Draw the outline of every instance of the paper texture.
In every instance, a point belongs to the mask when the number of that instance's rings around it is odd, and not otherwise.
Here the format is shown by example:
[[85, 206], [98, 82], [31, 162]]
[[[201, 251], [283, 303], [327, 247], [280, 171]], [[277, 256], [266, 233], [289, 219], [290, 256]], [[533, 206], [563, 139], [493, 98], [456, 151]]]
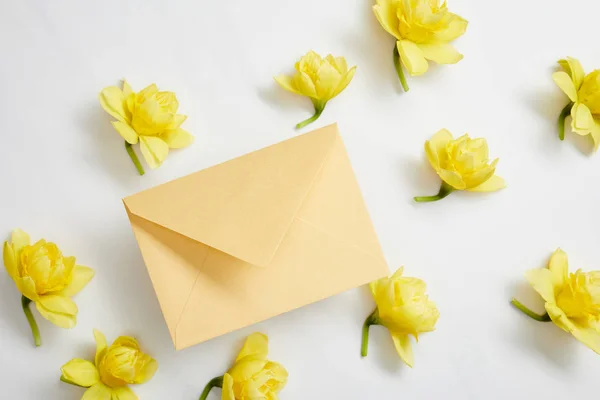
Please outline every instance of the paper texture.
[[124, 203], [176, 349], [181, 349], [317, 301], [388, 275], [388, 269], [336, 125], [332, 125], [288, 140], [125, 198]]

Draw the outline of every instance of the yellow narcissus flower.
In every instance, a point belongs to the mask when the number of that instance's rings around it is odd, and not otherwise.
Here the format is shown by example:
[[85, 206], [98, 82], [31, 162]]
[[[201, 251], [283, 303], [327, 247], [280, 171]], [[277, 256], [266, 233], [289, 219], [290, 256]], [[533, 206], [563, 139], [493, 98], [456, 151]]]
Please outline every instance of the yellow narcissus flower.
[[100, 103], [106, 112], [117, 120], [111, 123], [117, 131], [125, 140], [125, 147], [141, 176], [145, 173], [131, 146], [139, 141], [141, 152], [150, 168], [158, 168], [168, 155], [169, 149], [177, 149], [185, 147], [193, 142], [193, 135], [179, 127], [188, 117], [177, 113], [179, 106], [175, 93], [169, 92], [160, 92], [155, 84], [151, 84], [138, 93], [133, 92], [129, 84], [124, 80], [122, 90], [114, 86], [104, 88], [99, 96]]
[[43, 239], [31, 245], [29, 235], [21, 230], [17, 229], [12, 232], [11, 241], [4, 242], [3, 253], [4, 264], [8, 273], [22, 294], [22, 306], [33, 333], [35, 345], [40, 346], [41, 342], [37, 325], [29, 307], [31, 302], [35, 303], [37, 309], [41, 315], [52, 323], [63, 328], [73, 328], [76, 324], [77, 307], [71, 298], [85, 287], [94, 275], [94, 270], [84, 266], [76, 265], [75, 257], [65, 257], [56, 245]]
[[112, 345], [108, 346], [105, 336], [97, 330], [93, 330], [97, 346], [94, 363], [81, 359], [73, 359], [61, 367], [62, 374], [60, 380], [66, 383], [87, 388], [81, 400], [137, 400], [138, 398], [132, 390], [128, 388], [126, 384], [141, 384], [151, 379], [155, 373], [158, 367], [156, 360], [141, 351], [135, 338], [124, 336], [117, 338]]
[[274, 78], [278, 84], [288, 91], [301, 95], [309, 97], [314, 105], [315, 113], [312, 117], [296, 125], [296, 128], [299, 129], [315, 121], [322, 113], [328, 101], [332, 99], [342, 92], [350, 82], [355, 74], [356, 66], [349, 69], [346, 61], [344, 57], [335, 57], [330, 54], [323, 58], [313, 51], [310, 51], [295, 64], [296, 73], [292, 76], [280, 75]]
[[572, 119], [571, 126], [573, 132], [583, 136], [590, 135], [594, 143], [594, 149], [597, 150], [600, 144], [600, 70], [596, 70], [586, 76], [580, 62], [576, 59], [568, 57], [558, 62], [564, 71], [555, 72], [552, 76], [554, 81], [569, 98], [571, 102], [565, 106], [560, 115], [558, 120], [559, 138], [564, 141], [564, 130], [565, 118], [570, 114]]
[[363, 326], [361, 356], [367, 357], [369, 329], [370, 325], [383, 325], [390, 331], [397, 353], [408, 366], [413, 367], [413, 354], [409, 336], [414, 336], [417, 340], [420, 333], [433, 331], [439, 317], [439, 313], [435, 303], [427, 298], [425, 282], [417, 278], [403, 277], [403, 267], [401, 267], [389, 278], [383, 278], [370, 284], [370, 288], [376, 304], [375, 310], [365, 321]]
[[425, 152], [430, 163], [443, 182], [438, 194], [434, 196], [422, 196], [413, 198], [418, 202], [428, 202], [440, 200], [456, 190], [464, 190], [476, 192], [488, 192], [500, 190], [506, 186], [504, 180], [496, 175], [494, 175], [498, 158], [489, 163], [488, 148], [486, 140], [482, 138], [472, 139], [466, 134], [454, 140], [452, 134], [447, 129], [442, 129], [433, 136], [430, 140], [425, 142]]
[[428, 70], [428, 60], [441, 64], [455, 64], [464, 57], [449, 43], [464, 34], [469, 22], [455, 14], [448, 12], [445, 0], [441, 5], [439, 0], [376, 0], [376, 5], [372, 7], [381, 26], [397, 40], [394, 49], [394, 63], [404, 91], [409, 90], [400, 62], [405, 66], [411, 76], [421, 75]]
[[247, 338], [243, 347], [236, 359], [234, 366], [222, 376], [216, 377], [209, 382], [200, 396], [200, 400], [205, 400], [213, 387], [222, 387], [222, 400], [277, 400], [279, 391], [283, 389], [287, 381], [288, 374], [284, 367], [278, 363], [267, 360], [268, 348], [268, 339], [266, 335], [259, 333], [253, 333]]
[[528, 316], [538, 321], [552, 321], [559, 327], [572, 335], [595, 352], [600, 354], [600, 271], [583, 272], [579, 270], [569, 274], [567, 254], [562, 250], [558, 249], [552, 254], [547, 268], [540, 268], [527, 271], [526, 277], [534, 289], [538, 292], [545, 302], [546, 313], [542, 315], [535, 313], [513, 298], [511, 303]]

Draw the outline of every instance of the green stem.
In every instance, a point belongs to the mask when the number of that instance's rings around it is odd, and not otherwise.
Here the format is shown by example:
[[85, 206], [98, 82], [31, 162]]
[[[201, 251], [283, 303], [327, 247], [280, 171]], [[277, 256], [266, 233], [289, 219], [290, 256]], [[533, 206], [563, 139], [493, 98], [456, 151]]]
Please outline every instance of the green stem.
[[361, 355], [362, 357], [366, 357], [368, 353], [369, 330], [370, 326], [375, 325], [380, 325], [381, 321], [380, 323], [377, 307], [366, 319], [363, 325], [362, 332]]
[[564, 107], [559, 116], [558, 121], [559, 140], [564, 140], [565, 136], [565, 120], [566, 118], [570, 113], [574, 103], [569, 103]]
[[140, 175], [144, 175], [145, 172], [138, 158], [133, 149], [131, 144], [126, 141], [125, 142], [125, 146], [126, 150], [135, 166], [139, 174]]
[[326, 103], [321, 103], [313, 100], [313, 104], [315, 109], [315, 114], [311, 117], [301, 122], [296, 125], [296, 129], [300, 129], [313, 122], [317, 120], [321, 115], [324, 110]]
[[396, 42], [394, 46], [393, 57], [394, 63], [396, 71], [401, 83], [404, 92], [408, 92], [409, 88], [406, 80], [400, 60], [400, 57], [397, 46]]
[[24, 296], [22, 296], [21, 301], [22, 307], [31, 329], [34, 340], [35, 346], [38, 347], [41, 345], [41, 341], [38, 326], [33, 315], [29, 306], [31, 302], [31, 300]]
[[547, 322], [551, 321], [551, 319], [548, 313], [542, 314], [538, 314], [532, 311], [526, 307], [524, 305], [514, 298], [511, 300], [511, 304], [515, 306], [518, 309], [531, 318], [537, 321], [543, 322]]
[[442, 182], [442, 184], [439, 191], [437, 195], [431, 196], [422, 196], [414, 197], [415, 202], [431, 202], [440, 200], [446, 197], [455, 190], [454, 188], [449, 185], [445, 182]]
[[213, 387], [215, 387], [222, 388], [223, 382], [223, 376], [219, 376], [214, 378], [210, 381], [208, 383], [205, 387], [199, 399], [200, 400], [206, 400], [207, 397]]

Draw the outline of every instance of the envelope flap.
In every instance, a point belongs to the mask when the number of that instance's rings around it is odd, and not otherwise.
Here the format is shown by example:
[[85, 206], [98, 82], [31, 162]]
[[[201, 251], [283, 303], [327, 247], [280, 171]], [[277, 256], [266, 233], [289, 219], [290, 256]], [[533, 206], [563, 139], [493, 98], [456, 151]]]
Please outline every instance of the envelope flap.
[[128, 197], [123, 200], [131, 213], [255, 265], [265, 266], [270, 262], [329, 154], [338, 135], [337, 125], [331, 125], [262, 149]]

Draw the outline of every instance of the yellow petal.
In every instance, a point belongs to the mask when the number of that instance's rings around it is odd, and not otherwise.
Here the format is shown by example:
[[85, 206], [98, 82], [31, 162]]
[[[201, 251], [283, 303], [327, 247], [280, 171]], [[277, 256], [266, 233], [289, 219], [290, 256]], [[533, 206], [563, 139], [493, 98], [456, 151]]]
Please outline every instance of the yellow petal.
[[326, 62], [319, 67], [317, 75], [317, 79], [315, 83], [317, 99], [327, 101], [333, 98], [335, 94], [335, 90], [342, 81], [341, 76], [337, 70], [333, 66]]
[[468, 191], [477, 192], [491, 192], [500, 190], [506, 187], [506, 183], [505, 183], [504, 179], [496, 175], [495, 175], [490, 178], [478, 186], [471, 188], [467, 189]]
[[101, 383], [97, 383], [85, 391], [85, 392], [81, 400], [111, 400], [111, 391], [108, 387]]
[[178, 128], [187, 120], [187, 116], [185, 115], [180, 114], [176, 114], [173, 116], [173, 120], [170, 126], [169, 125], [169, 130], [174, 130]]
[[471, 174], [464, 178], [466, 182], [467, 188], [468, 189], [477, 187], [484, 183], [488, 180], [493, 176], [495, 172], [495, 168], [498, 161], [496, 158], [491, 164], [484, 167]]
[[396, 351], [400, 357], [408, 366], [412, 368], [414, 363], [414, 359], [411, 345], [409, 335], [405, 334], [396, 334], [392, 333], [392, 337]]
[[35, 283], [33, 279], [29, 275], [21, 278], [17, 278], [15, 282], [18, 289], [24, 296], [33, 301], [37, 301], [39, 297], [37, 293]]
[[158, 368], [158, 364], [156, 360], [148, 355], [144, 354], [148, 360], [143, 366], [136, 374], [134, 379], [134, 383], [139, 384], [144, 383], [150, 380], [155, 374]]
[[157, 137], [149, 136], [140, 136], [140, 148], [144, 157], [150, 168], [155, 168], [159, 167], [166, 158], [168, 154], [169, 148], [166, 142], [161, 139]]
[[565, 283], [568, 277], [568, 259], [567, 255], [563, 250], [559, 248], [552, 255], [549, 261], [548, 269], [552, 272], [552, 282], [554, 287], [558, 288], [562, 287]]
[[263, 358], [259, 358], [251, 356], [247, 356], [237, 361], [234, 365], [228, 372], [231, 375], [235, 382], [242, 382], [252, 378], [262, 370], [263, 370], [267, 363], [267, 361]]
[[30, 245], [30, 238], [28, 234], [20, 229], [16, 228], [12, 233], [11, 238], [11, 244], [16, 254], [25, 246]]
[[455, 189], [462, 190], [466, 189], [466, 185], [461, 176], [457, 172], [443, 169], [440, 169], [436, 171], [442, 180]]
[[177, 149], [186, 147], [194, 142], [194, 137], [188, 132], [180, 128], [174, 130], [168, 131], [161, 137], [167, 144], [170, 149]]
[[328, 63], [332, 65], [339, 73], [341, 75], [347, 74], [348, 70], [347, 63], [344, 57], [335, 57], [331, 54], [328, 54], [325, 59], [326, 59]]
[[274, 80], [283, 88], [288, 91], [298, 94], [303, 95], [299, 90], [297, 90], [294, 84], [292, 77], [284, 75], [279, 75], [275, 77], [274, 76]]
[[545, 305], [545, 308], [551, 319], [557, 326], [567, 332], [571, 332], [575, 327], [574, 323], [567, 317], [563, 310], [559, 308], [556, 304], [547, 302]]
[[317, 93], [316, 88], [314, 83], [311, 79], [309, 75], [304, 72], [300, 71], [294, 75], [293, 79], [293, 85], [300, 94], [313, 98], [317, 98]]
[[554, 288], [552, 284], [552, 274], [550, 270], [546, 268], [539, 268], [527, 271], [525, 275], [527, 279], [532, 286], [535, 291], [538, 292], [545, 301], [551, 303], [555, 303], [555, 297]]
[[334, 90], [332, 98], [337, 96], [338, 95], [346, 88], [353, 78], [355, 74], [356, 70], [356, 66], [353, 66], [348, 72], [344, 74], [336, 89]]
[[104, 110], [119, 121], [123, 122], [127, 122], [127, 116], [125, 108], [125, 101], [126, 99], [121, 89], [114, 86], [104, 88], [100, 93], [99, 96], [100, 103]]
[[111, 123], [115, 129], [128, 143], [133, 144], [137, 144], [139, 136], [138, 135], [133, 128], [130, 127], [127, 123], [119, 121], [112, 121]]
[[268, 352], [268, 337], [261, 333], [256, 332], [248, 336], [241, 350], [236, 359], [238, 361], [245, 357], [250, 356], [255, 357], [259, 359], [266, 359]]
[[62, 377], [71, 383], [87, 388], [99, 382], [99, 374], [94, 364], [89, 361], [81, 359], [73, 359], [61, 367]]
[[446, 29], [438, 32], [434, 32], [434, 40], [442, 42], [448, 42], [452, 41], [456, 39], [464, 34], [466, 30], [468, 25], [468, 21], [457, 15], [454, 15], [454, 17]]
[[433, 61], [439, 64], [453, 64], [458, 62], [463, 59], [463, 55], [458, 52], [453, 46], [447, 43], [440, 43], [438, 44], [418, 44], [418, 46], [421, 50], [425, 58], [429, 60]]
[[223, 377], [222, 394], [222, 400], [236, 400], [235, 397], [233, 389], [233, 378], [227, 373], [225, 373]]
[[123, 80], [123, 89], [122, 89], [124, 97], [127, 98], [132, 94], [134, 94], [134, 93], [131, 87], [127, 81], [125, 80]]
[[395, 37], [400, 41], [401, 37], [399, 30], [399, 20], [397, 16], [397, 11], [395, 6], [392, 1], [388, 0], [377, 0], [377, 4], [373, 8], [374, 13], [381, 26], [389, 33]]
[[572, 118], [571, 127], [574, 132], [580, 135], [587, 135], [591, 133], [595, 128], [595, 123], [593, 117], [589, 108], [585, 105], [581, 103], [575, 103], [571, 110], [571, 116]]
[[149, 85], [136, 94], [136, 101], [140, 104], [144, 103], [158, 92], [158, 89], [155, 83]]
[[419, 47], [414, 43], [407, 40], [399, 40], [397, 43], [397, 47], [403, 64], [407, 69], [411, 76], [416, 76], [421, 75], [428, 70], [428, 63]]
[[77, 307], [73, 301], [69, 298], [55, 295], [43, 295], [45, 296], [40, 296], [36, 302], [36, 307], [41, 315], [52, 323], [60, 327], [67, 329], [73, 328], [76, 324]]
[[429, 140], [425, 142], [425, 151], [428, 159], [430, 163], [435, 170], [439, 169], [442, 161], [445, 157], [445, 150], [448, 143], [453, 139], [452, 135], [449, 131], [445, 129], [441, 129]]
[[96, 344], [95, 365], [99, 365], [105, 351], [107, 350], [108, 346], [106, 338], [99, 330], [95, 329], [94, 328], [93, 332]]
[[288, 377], [288, 373], [286, 369], [280, 364], [275, 362], [268, 362], [266, 366], [265, 365], [265, 370], [268, 371], [268, 375], [269, 377], [271, 390], [274, 392], [278, 392], [286, 385]]
[[112, 396], [111, 400], [139, 400], [138, 396], [129, 388], [127, 386], [123, 386], [123, 387], [112, 388], [111, 390], [112, 392]]
[[76, 265], [72, 272], [72, 280], [66, 288], [56, 294], [67, 297], [72, 297], [83, 289], [95, 275], [95, 271], [88, 267]]
[[135, 338], [128, 336], [119, 336], [113, 343], [114, 346], [121, 346], [128, 347], [133, 349], [140, 350], [140, 347], [138, 342]]
[[403, 276], [404, 266], [402, 266], [398, 268], [391, 277], [392, 280], [398, 279]]
[[571, 57], [567, 57], [566, 59], [559, 60], [558, 63], [565, 71], [570, 77], [577, 90], [579, 89], [585, 77], [584, 71], [580, 63], [577, 59]]
[[576, 325], [576, 328], [571, 331], [574, 337], [598, 354], [600, 354], [600, 334], [597, 330], [592, 327], [584, 326], [580, 326]]
[[554, 81], [561, 89], [573, 102], [577, 102], [577, 91], [571, 78], [566, 72], [561, 71], [553, 73], [552, 77]]
[[12, 246], [8, 242], [4, 242], [3, 251], [3, 259], [6, 270], [10, 277], [14, 280], [18, 279], [18, 269], [16, 256]]

